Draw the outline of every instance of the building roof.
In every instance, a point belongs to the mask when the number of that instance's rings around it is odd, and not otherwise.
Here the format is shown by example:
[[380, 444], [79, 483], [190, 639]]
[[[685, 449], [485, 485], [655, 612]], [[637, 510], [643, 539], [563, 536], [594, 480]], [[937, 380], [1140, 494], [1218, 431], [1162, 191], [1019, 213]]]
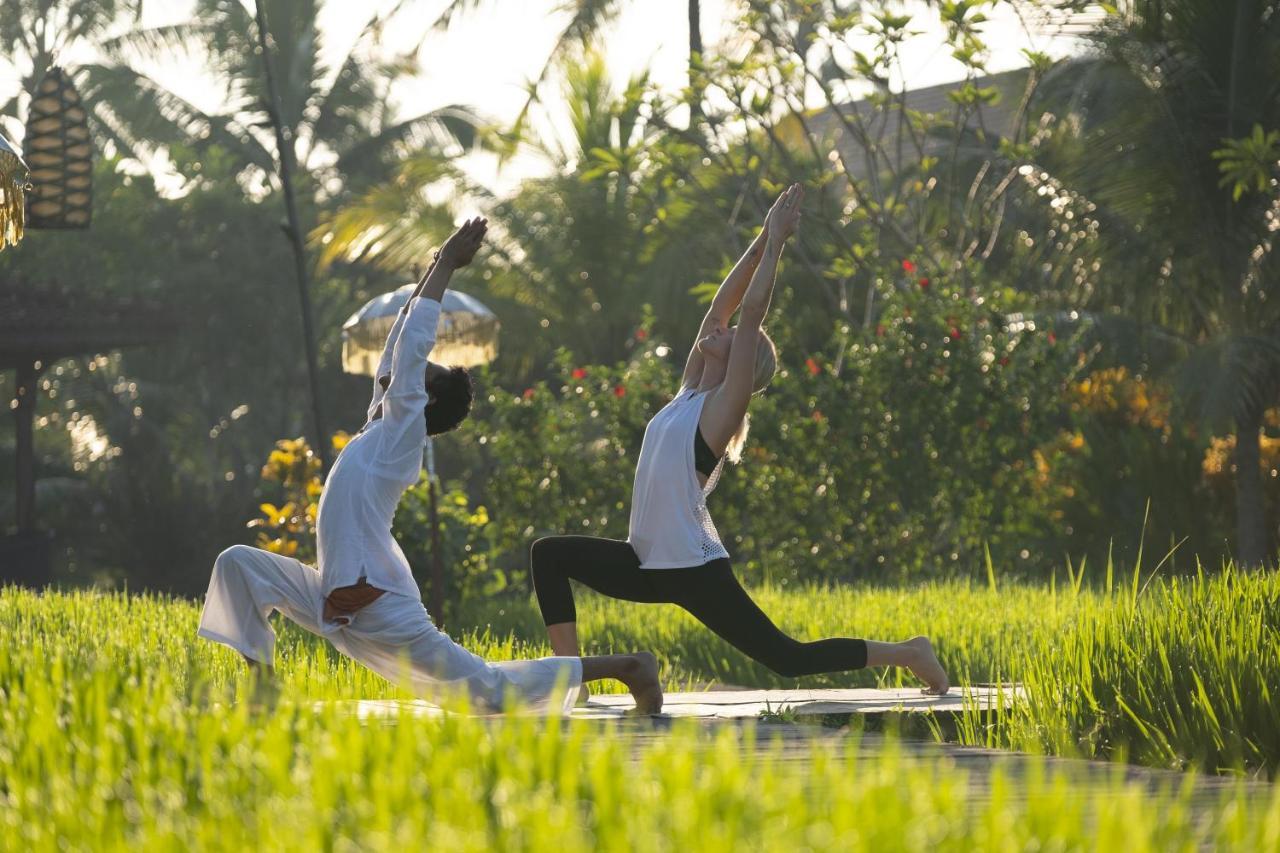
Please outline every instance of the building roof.
[[59, 358], [159, 342], [174, 333], [174, 317], [154, 304], [139, 299], [91, 293], [86, 285], [70, 286], [53, 283], [36, 284], [21, 278], [0, 275], [0, 368], [10, 368], [36, 360], [50, 361]]
[[[855, 119], [891, 163], [896, 162], [896, 154], [903, 111], [897, 108], [885, 109], [864, 99], [820, 111], [807, 118], [808, 130], [818, 138], [829, 140], [840, 153], [848, 171], [860, 176], [866, 174], [866, 149], [844, 127]], [[1019, 106], [1026, 86], [1028, 70], [1024, 68], [985, 76], [973, 81], [980, 88], [994, 87], [1000, 94], [995, 103], [979, 105], [965, 122], [969, 128], [983, 128], [993, 135], [1012, 136]], [[949, 96], [964, 84], [963, 80], [906, 91], [903, 96], [907, 110], [949, 118], [957, 108]], [[922, 145], [926, 154], [936, 154], [949, 143], [935, 135], [927, 137]], [[904, 141], [903, 156], [914, 160], [917, 155], [909, 141]], [[885, 161], [878, 159], [883, 169]]]

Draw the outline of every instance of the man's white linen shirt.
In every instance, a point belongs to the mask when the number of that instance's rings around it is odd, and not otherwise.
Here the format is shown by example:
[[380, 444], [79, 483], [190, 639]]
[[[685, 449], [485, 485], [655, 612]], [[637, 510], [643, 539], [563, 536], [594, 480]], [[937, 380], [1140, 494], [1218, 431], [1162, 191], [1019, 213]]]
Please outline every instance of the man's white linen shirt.
[[[317, 516], [317, 561], [322, 580], [322, 593], [326, 597], [335, 589], [356, 584], [363, 576], [372, 587], [420, 599], [421, 594], [404, 553], [391, 535], [392, 518], [403, 493], [420, 479], [423, 447], [427, 437], [424, 409], [428, 401], [425, 385], [426, 360], [434, 344], [442, 303], [433, 299], [413, 298], [392, 327], [374, 382], [374, 392], [365, 427], [345, 445], [326, 481]], [[384, 394], [378, 379], [390, 371], [390, 382]], [[381, 402], [383, 415], [375, 421], [372, 417]]]

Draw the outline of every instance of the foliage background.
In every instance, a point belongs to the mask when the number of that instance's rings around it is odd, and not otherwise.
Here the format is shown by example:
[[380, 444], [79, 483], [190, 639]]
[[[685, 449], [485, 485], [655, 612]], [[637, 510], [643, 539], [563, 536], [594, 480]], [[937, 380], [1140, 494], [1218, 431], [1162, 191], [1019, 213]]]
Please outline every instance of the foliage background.
[[[340, 373], [338, 326], [357, 306], [407, 279], [457, 215], [481, 208], [496, 223], [489, 253], [457, 283], [495, 307], [505, 322], [501, 359], [481, 374], [474, 418], [440, 443], [445, 551], [455, 598], [527, 594], [527, 546], [540, 534], [569, 531], [625, 537], [629, 483], [645, 422], [669, 395], [706, 299], [750, 239], [773, 193], [792, 179], [811, 187], [803, 232], [784, 260], [770, 323], [784, 369], [754, 406], [749, 452], [712, 498], [712, 512], [745, 578], [781, 584], [986, 573], [988, 558], [1016, 575], [1044, 576], [1067, 559], [1133, 561], [1140, 546], [1174, 554], [1175, 572], [1234, 553], [1244, 507], [1258, 510], [1267, 553], [1273, 552], [1280, 502], [1280, 437], [1269, 314], [1223, 297], [1232, 288], [1270, 294], [1276, 274], [1256, 235], [1275, 201], [1275, 106], [1251, 101], [1225, 134], [1205, 127], [1223, 55], [1256, 76], [1272, 66], [1276, 21], [1259, 23], [1259, 45], [1199, 44], [1165, 85], [1201, 97], [1170, 118], [1143, 70], [1190, 39], [1184, 24], [1157, 27], [1150, 3], [1129, 2], [1094, 27], [1080, 56], [1060, 63], [1029, 54], [1027, 70], [996, 86], [986, 74], [981, 4], [941, 3], [916, 12], [943, 27], [966, 73], [936, 112], [915, 109], [894, 74], [913, 21], [890, 4], [743, 3], [744, 48], [695, 60], [690, 92], [661, 93], [644, 78], [612, 81], [588, 31], [565, 41], [539, 97], [569, 105], [574, 138], [554, 146], [517, 127], [488, 128], [465, 106], [433, 116], [396, 116], [385, 98], [386, 77], [412, 71], [381, 56], [372, 29], [330, 83], [305, 49], [315, 6], [272, 0], [278, 41], [301, 57], [288, 112], [299, 138], [303, 214], [311, 231], [323, 406], [333, 427], [359, 429], [368, 381]], [[314, 474], [263, 477], [276, 442], [308, 433], [301, 331], [269, 153], [253, 129], [262, 118], [246, 44], [228, 35], [234, 10], [210, 3], [206, 23], [178, 33], [135, 33], [107, 48], [114, 77], [84, 77], [104, 155], [97, 165], [94, 227], [85, 233], [30, 233], [20, 248], [0, 254], [0, 272], [151, 299], [176, 311], [174, 338], [155, 347], [65, 360], [46, 374], [38, 415], [40, 521], [58, 536], [58, 579], [200, 593], [216, 552], [238, 540], [306, 553]], [[201, 50], [238, 95], [225, 116], [196, 115], [149, 88], [134, 90], [151, 112], [119, 97], [129, 53], [174, 49]], [[1166, 122], [1199, 135], [1179, 156], [1194, 164], [1228, 266], [1180, 254], [1196, 223], [1168, 217]], [[552, 170], [498, 199], [450, 165], [471, 146], [540, 153]], [[425, 483], [410, 492], [395, 525], [416, 569], [428, 563]], [[121, 167], [163, 149], [184, 179], [176, 196]], [[0, 471], [0, 515], [12, 514], [9, 468]], [[1253, 448], [1256, 478], [1242, 477], [1236, 459]], [[1, 424], [0, 455], [12, 454], [13, 427]], [[1005, 129], [986, 124], [1000, 105], [1013, 117]], [[1107, 160], [1092, 153], [1115, 144], [1133, 155]], [[871, 37], [866, 51], [848, 49], [853, 32]]]

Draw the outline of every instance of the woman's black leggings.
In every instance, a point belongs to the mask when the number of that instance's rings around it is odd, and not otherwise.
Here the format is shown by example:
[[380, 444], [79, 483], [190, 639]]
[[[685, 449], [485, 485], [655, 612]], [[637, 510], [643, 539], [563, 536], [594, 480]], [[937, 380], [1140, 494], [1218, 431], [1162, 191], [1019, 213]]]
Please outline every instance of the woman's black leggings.
[[545, 625], [577, 621], [570, 579], [575, 580], [609, 597], [641, 603], [672, 603], [680, 606], [737, 649], [782, 676], [792, 677], [865, 668], [868, 650], [864, 639], [837, 638], [802, 643], [782, 633], [739, 584], [726, 557], [699, 566], [674, 569], [640, 569], [638, 556], [626, 541], [580, 536], [554, 536], [537, 540], [532, 546], [532, 576]]

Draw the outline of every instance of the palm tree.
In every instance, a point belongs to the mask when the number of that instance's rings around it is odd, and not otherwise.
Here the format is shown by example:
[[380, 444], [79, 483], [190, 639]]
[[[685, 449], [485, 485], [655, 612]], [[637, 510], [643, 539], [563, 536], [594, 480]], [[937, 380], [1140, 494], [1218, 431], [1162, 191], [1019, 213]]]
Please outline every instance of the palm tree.
[[[622, 5], [621, 0], [556, 0], [552, 10], [557, 14], [568, 14], [568, 21], [558, 35], [536, 78], [527, 84], [527, 99], [513, 126], [513, 135], [518, 135], [526, 121], [531, 107], [537, 99], [537, 93], [549, 72], [573, 50], [587, 48], [594, 37], [609, 23], [616, 19]], [[436, 28], [447, 29], [454, 19], [483, 4], [484, 0], [450, 0], [434, 24]]]
[[[302, 175], [309, 176], [322, 201], [336, 192], [356, 191], [385, 176], [400, 144], [471, 147], [479, 120], [467, 106], [452, 105], [405, 119], [395, 114], [389, 95], [392, 84], [418, 73], [417, 54], [380, 58], [374, 50], [384, 28], [403, 4], [369, 20], [342, 61], [330, 67], [321, 58], [321, 38], [316, 22], [324, 0], [264, 0], [278, 79], [281, 124], [296, 147], [295, 158]], [[273, 161], [268, 104], [252, 12], [237, 0], [199, 0], [192, 20], [183, 24], [135, 30], [103, 44], [111, 55], [121, 59], [139, 52], [150, 55], [205, 50], [227, 88], [227, 107], [216, 116], [183, 105], [161, 104], [175, 136], [216, 142], [236, 156], [244, 167], [271, 174]]]
[[[9, 0], [0, 6], [0, 48], [22, 75], [22, 90], [0, 105], [0, 116], [20, 118], [24, 104], [49, 67], [76, 46], [92, 45], [103, 58], [74, 67], [75, 82], [90, 112], [91, 131], [100, 145], [110, 145], [124, 156], [138, 159], [172, 144], [217, 145], [231, 153], [246, 171], [246, 185], [268, 180], [274, 172], [274, 146], [267, 117], [267, 101], [255, 39], [252, 13], [236, 0], [200, 0], [190, 22], [116, 32], [129, 15], [140, 18], [141, 0], [91, 0], [85, 1]], [[281, 113], [289, 138], [296, 142], [298, 166], [322, 198], [382, 179], [400, 144], [471, 146], [478, 119], [468, 107], [453, 105], [408, 118], [397, 116], [388, 97], [391, 85], [417, 71], [416, 55], [378, 58], [373, 50], [387, 20], [395, 15], [400, 5], [368, 22], [343, 61], [331, 67], [322, 62], [316, 20], [322, 0], [266, 0], [273, 44], [280, 65]], [[201, 110], [133, 66], [134, 60], [206, 50], [227, 89], [227, 107], [214, 114]]]
[[1093, 33], [1094, 55], [1062, 65], [1045, 79], [1043, 90], [1053, 113], [1065, 117], [1038, 157], [1037, 173], [1086, 197], [1098, 229], [1097, 258], [1102, 270], [1088, 304], [1120, 311], [1184, 342], [1183, 357], [1170, 367], [1185, 395], [1209, 426], [1229, 426], [1236, 438], [1237, 559], [1246, 566], [1271, 563], [1259, 460], [1259, 437], [1264, 411], [1280, 400], [1280, 313], [1276, 257], [1272, 250], [1278, 200], [1264, 193], [1245, 191], [1260, 182], [1239, 177], [1243, 162], [1274, 176], [1280, 145], [1263, 131], [1280, 129], [1280, 18], [1274, 4], [1251, 0], [1128, 0]]
[[[558, 0], [553, 7], [556, 12], [569, 14], [569, 20], [561, 32], [535, 80], [530, 85], [528, 99], [516, 123], [517, 128], [521, 125], [536, 96], [537, 91], [552, 67], [574, 49], [589, 47], [592, 40], [604, 26], [616, 19], [622, 5], [620, 0]], [[689, 54], [688, 65], [691, 110], [695, 116], [701, 112], [701, 93], [704, 87], [701, 77], [703, 47], [700, 0], [688, 0], [687, 9]], [[481, 5], [484, 0], [451, 0], [436, 21], [436, 27], [447, 28], [456, 17]], [[786, 0], [798, 12], [809, 8], [813, 5]]]
[[[0, 105], [0, 115], [20, 122], [25, 112], [25, 105], [50, 67], [57, 63], [60, 57], [85, 44], [95, 45], [105, 43], [125, 16], [141, 16], [141, 0], [95, 0], [79, 3], [54, 3], [37, 0], [10, 0], [0, 6], [0, 49], [8, 64], [20, 73], [20, 89]], [[167, 93], [145, 75], [127, 66], [114, 67], [110, 73], [120, 85], [103, 90], [107, 71], [97, 64], [80, 67], [77, 83], [82, 96], [92, 93], [98, 97], [86, 97], [92, 131], [99, 141], [111, 141], [125, 156], [137, 156], [136, 138], [128, 127], [147, 125], [136, 115], [137, 122], [122, 121], [121, 113], [135, 113], [134, 106], [141, 100], [157, 100]], [[110, 97], [128, 92], [129, 98]]]
[[[546, 318], [557, 341], [596, 363], [615, 359], [642, 314], [641, 305], [655, 300], [655, 292], [641, 283], [639, 257], [647, 239], [640, 228], [634, 179], [650, 128], [642, 118], [641, 104], [648, 77], [640, 74], [616, 94], [602, 54], [587, 52], [566, 62], [563, 99], [569, 110], [574, 135], [565, 142], [524, 139], [525, 147], [552, 165], [550, 177], [526, 181], [514, 197], [497, 203], [493, 215], [499, 226], [489, 241], [496, 257], [487, 297], [503, 311], [509, 339], [521, 342], [505, 358], [521, 363], [517, 370], [530, 370], [537, 339], [547, 337], [537, 323]], [[322, 222], [311, 238], [322, 247], [321, 263], [363, 263], [391, 272], [406, 272], [449, 232], [454, 217], [448, 207], [433, 202], [429, 187], [442, 183], [454, 187], [453, 196], [489, 197], [486, 190], [470, 183], [446, 161], [425, 151], [406, 158], [391, 180], [375, 185]]]

